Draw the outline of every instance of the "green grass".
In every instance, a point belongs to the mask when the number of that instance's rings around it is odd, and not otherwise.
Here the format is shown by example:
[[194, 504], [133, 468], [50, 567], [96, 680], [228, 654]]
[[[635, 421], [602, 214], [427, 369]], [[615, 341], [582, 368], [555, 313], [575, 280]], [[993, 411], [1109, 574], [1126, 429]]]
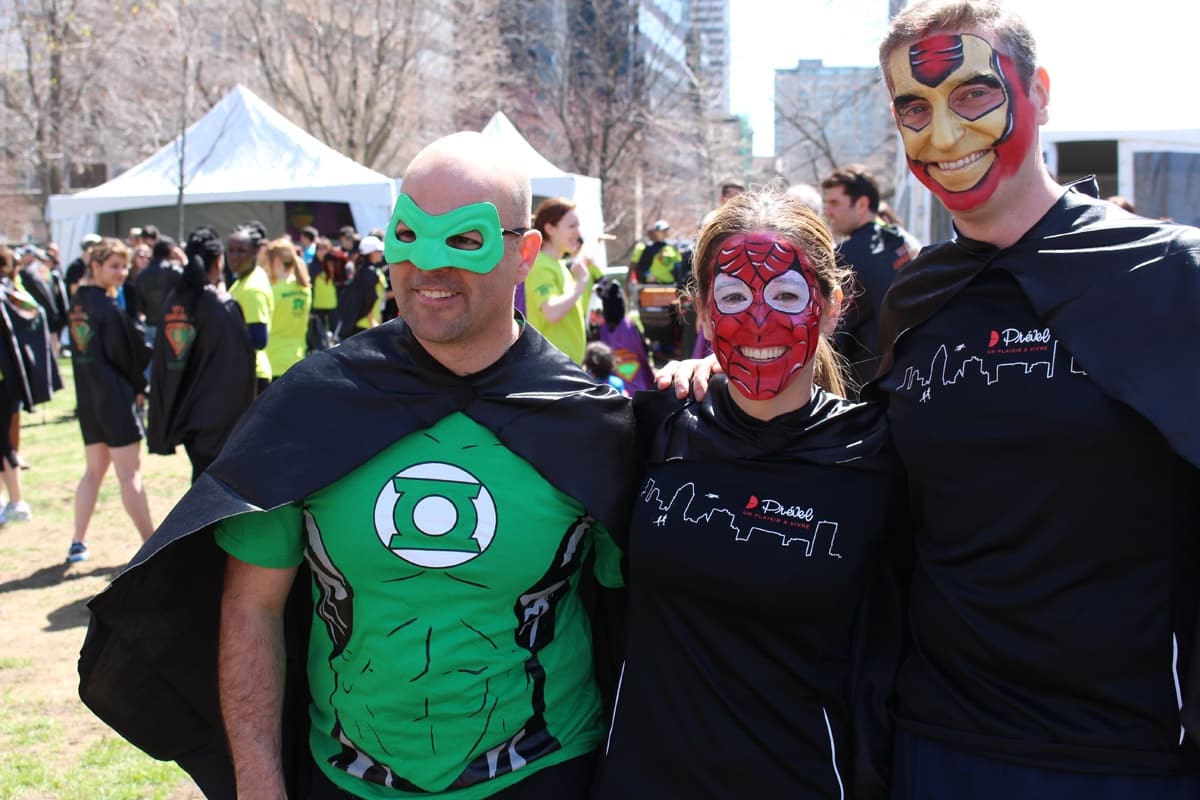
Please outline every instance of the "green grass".
[[[62, 359], [59, 364], [65, 386], [50, 402], [36, 407], [32, 413], [22, 413], [20, 451], [33, 468], [22, 472], [22, 492], [36, 503], [35, 511], [40, 520], [63, 532], [64, 552], [72, 531], [74, 491], [85, 465], [84, 449], [75, 415], [75, 392], [69, 359]], [[154, 519], [156, 523], [186, 489], [190, 480], [190, 466], [181, 449], [174, 457], [151, 455], [142, 450], [143, 483], [152, 509], [159, 510]], [[119, 488], [111, 470], [101, 487], [96, 510], [90, 529], [114, 527], [128, 529], [132, 527], [120, 504]]]
[[[73, 528], [73, 493], [84, 468], [84, 449], [74, 414], [75, 400], [69, 359], [59, 361], [66, 387], [49, 402], [21, 416], [20, 452], [33, 468], [21, 472], [22, 492], [34, 509], [34, 521], [0, 527], [0, 623], [11, 630], [7, 652], [0, 649], [0, 798], [18, 800], [170, 799], [200, 797], [198, 790], [174, 763], [156, 762], [97, 721], [76, 697], [74, 665], [87, 623], [83, 605], [136, 549], [139, 539], [121, 505], [117, 481], [111, 469], [102, 486], [88, 535], [93, 547], [93, 560], [67, 569], [62, 562]], [[143, 447], [142, 474], [154, 520], [158, 523], [189, 485], [190, 466], [182, 451], [169, 457], [147, 455]]]
[[0, 750], [6, 754], [0, 761], [0, 796], [13, 799], [54, 797], [66, 800], [90, 800], [94, 798], [138, 800], [142, 798], [169, 798], [186, 775], [175, 765], [150, 759], [114, 735], [92, 742], [77, 761], [65, 763], [43, 757], [67, 736], [67, 723], [50, 715], [44, 704], [36, 702], [18, 702], [10, 695], [5, 697], [0, 715]]

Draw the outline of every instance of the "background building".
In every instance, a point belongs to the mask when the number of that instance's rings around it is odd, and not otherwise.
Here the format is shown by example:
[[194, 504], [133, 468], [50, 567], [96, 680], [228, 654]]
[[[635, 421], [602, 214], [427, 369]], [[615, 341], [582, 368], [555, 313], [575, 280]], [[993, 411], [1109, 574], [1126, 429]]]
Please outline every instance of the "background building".
[[775, 139], [779, 170], [792, 182], [817, 183], [835, 167], [856, 163], [864, 164], [889, 186], [896, 161], [897, 139], [889, 108], [890, 99], [878, 67], [826, 66], [820, 59], [800, 60], [795, 68], [775, 70]]
[[695, 70], [702, 89], [702, 98], [708, 113], [716, 117], [728, 116], [730, 107], [730, 15], [729, 0], [692, 0], [692, 26], [696, 42], [697, 56]]

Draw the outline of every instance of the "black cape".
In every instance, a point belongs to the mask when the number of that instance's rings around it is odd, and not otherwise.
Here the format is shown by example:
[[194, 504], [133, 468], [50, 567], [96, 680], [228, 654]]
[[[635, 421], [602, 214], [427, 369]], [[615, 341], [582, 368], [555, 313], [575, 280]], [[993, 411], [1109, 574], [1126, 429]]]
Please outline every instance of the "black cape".
[[57, 361], [53, 354], [48, 323], [44, 308], [31, 309], [17, 305], [9, 293], [14, 290], [10, 281], [0, 282], [0, 369], [8, 399], [26, 411], [32, 411], [35, 405], [49, 401], [55, 392], [63, 388]]
[[147, 441], [150, 453], [170, 455], [178, 445], [188, 443], [202, 454], [215, 456], [242, 414], [255, 398], [255, 352], [249, 338], [240, 307], [231, 297], [212, 286], [199, 290], [177, 289], [168, 296], [164, 306], [165, 314], [156, 331], [151, 368], [151, 390], [148, 409]]
[[[881, 326], [881, 361], [877, 376], [863, 396], [879, 397], [878, 379], [892, 369], [895, 344], [911, 329], [930, 319], [987, 267], [1003, 269], [1015, 278], [1042, 323], [1053, 330], [1091, 379], [1107, 395], [1127, 405], [1151, 423], [1183, 459], [1200, 469], [1200, 428], [1196, 416], [1200, 382], [1200, 229], [1141, 218], [1099, 199], [1093, 178], [1072, 183], [1056, 204], [1017, 243], [1005, 249], [963, 237], [928, 248], [899, 272], [884, 302]], [[1188, 733], [1200, 744], [1200, 648], [1193, 653], [1183, 688], [1183, 720]], [[1200, 642], [1200, 618], [1195, 641]]]
[[[145, 343], [143, 330], [135, 324], [100, 287], [81, 284], [72, 299], [71, 312], [72, 356], [77, 402], [82, 407], [86, 405], [93, 419], [99, 421], [112, 435], [133, 436], [130, 432], [136, 425], [131, 410], [136, 396], [145, 393], [147, 386], [144, 373], [150, 359], [150, 349]], [[141, 439], [140, 430], [134, 438]]]
[[357, 328], [357, 322], [368, 315], [379, 297], [379, 282], [382, 265], [377, 265], [364, 260], [356, 269], [353, 277], [341, 290], [338, 301], [336, 331], [338, 337], [345, 339], [364, 329]]
[[[578, 500], [618, 538], [626, 527], [633, 493], [633, 427], [630, 403], [608, 385], [598, 385], [527, 323], [516, 343], [491, 367], [465, 378], [452, 374], [425, 352], [399, 318], [299, 362], [262, 395], [236, 428], [222, 452], [108, 588], [89, 603], [92, 618], [79, 661], [81, 698], [96, 714], [134, 744], [156, 758], [179, 760], [210, 797], [233, 796], [216, 683], [218, 615], [225, 557], [211, 534], [213, 523], [244, 512], [271, 509], [299, 499], [340, 478], [400, 438], [459, 411], [495, 433], [505, 446], [532, 464], [552, 485]], [[302, 575], [293, 588], [287, 624], [289, 658], [284, 753], [291, 784], [307, 775], [307, 689], [302, 683], [306, 651], [304, 633], [312, 613], [309, 581]], [[305, 415], [313, 406], [333, 410], [319, 427], [307, 424]], [[196, 758], [215, 758], [194, 769]]]

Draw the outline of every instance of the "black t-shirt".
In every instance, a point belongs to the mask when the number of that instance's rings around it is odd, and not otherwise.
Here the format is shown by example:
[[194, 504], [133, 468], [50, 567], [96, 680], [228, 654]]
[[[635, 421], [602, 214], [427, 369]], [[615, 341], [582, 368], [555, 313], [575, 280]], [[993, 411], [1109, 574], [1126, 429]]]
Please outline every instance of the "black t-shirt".
[[851, 364], [856, 381], [861, 385], [874, 378], [879, 348], [879, 321], [881, 304], [897, 270], [909, 262], [916, 254], [898, 229], [872, 221], [856, 230], [842, 242], [838, 249], [838, 262], [854, 271], [854, 282], [850, 297], [834, 340], [835, 347]]
[[[899, 720], [913, 730], [987, 757], [1077, 771], [1133, 773], [1200, 769], [1193, 744], [1182, 742], [1179, 683], [1193, 645], [1200, 504], [1196, 474], [1143, 417], [1101, 392], [1051, 329], [1040, 323], [1015, 280], [1006, 271], [987, 268], [938, 314], [897, 340], [894, 366], [880, 386], [889, 396], [891, 431], [908, 474], [919, 556], [911, 588], [912, 649], [897, 682]], [[1113, 326], [1138, 324], [1114, 308]]]
[[[854, 634], [865, 632], [864, 597], [877, 587], [883, 542], [895, 520], [903, 528], [906, 511], [892, 502], [903, 498], [893, 456], [876, 453], [853, 465], [817, 464], [790, 457], [787, 448], [753, 457], [720, 458], [690, 449], [682, 459], [660, 451], [650, 465], [632, 514], [628, 550], [629, 595], [627, 648], [613, 721], [594, 794], [595, 798], [730, 798], [745, 790], [757, 797], [836, 798], [853, 795], [857, 771], [870, 768], [856, 761], [856, 752], [869, 737], [855, 726], [853, 704], [887, 692], [887, 680], [871, 689], [855, 661]], [[717, 421], [764, 443], [786, 441], [785, 426], [798, 433], [828, 399], [823, 393], [809, 406], [779, 421], [764, 424], [743, 416], [728, 402], [720, 385], [714, 386]], [[668, 439], [678, 439], [690, 427], [709, 427], [692, 405], [667, 423]], [[876, 409], [859, 406], [856, 413], [879, 416]], [[899, 606], [889, 602], [887, 611], [898, 620]]]

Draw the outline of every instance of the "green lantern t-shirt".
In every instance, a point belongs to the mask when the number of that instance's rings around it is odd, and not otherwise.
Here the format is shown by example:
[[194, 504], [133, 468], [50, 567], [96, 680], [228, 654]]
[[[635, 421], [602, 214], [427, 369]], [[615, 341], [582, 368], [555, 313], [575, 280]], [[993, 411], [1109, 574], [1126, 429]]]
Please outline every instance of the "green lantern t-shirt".
[[381, 798], [433, 793], [462, 800], [487, 797], [540, 769], [592, 751], [601, 739], [600, 697], [593, 676], [590, 626], [576, 589], [582, 560], [595, 544], [597, 577], [607, 586], [620, 586], [619, 554], [606, 533], [579, 502], [555, 489], [484, 427], [458, 413], [399, 440], [344, 477], [298, 503], [224, 520], [217, 529], [218, 545], [242, 561], [282, 569], [307, 560], [313, 572], [314, 623], [308, 652], [312, 729], [310, 744], [315, 760], [334, 783], [359, 796]]

